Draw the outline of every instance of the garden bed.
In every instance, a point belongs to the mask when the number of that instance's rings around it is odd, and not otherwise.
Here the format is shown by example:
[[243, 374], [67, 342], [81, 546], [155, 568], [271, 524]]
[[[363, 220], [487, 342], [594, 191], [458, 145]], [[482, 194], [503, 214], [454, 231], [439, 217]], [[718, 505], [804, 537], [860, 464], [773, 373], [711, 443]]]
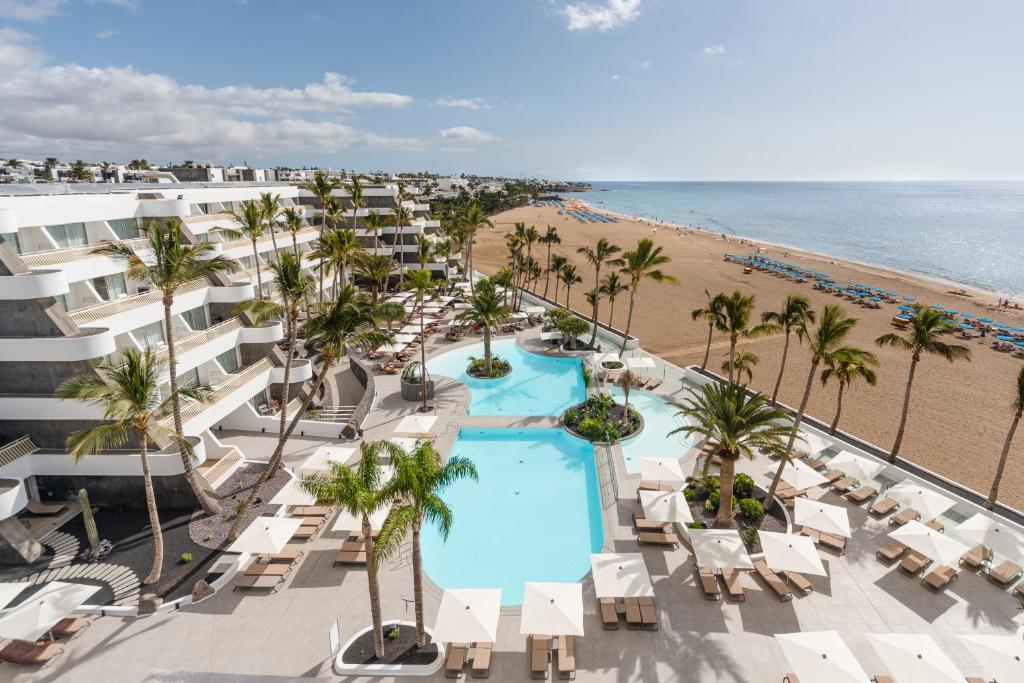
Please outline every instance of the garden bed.
[[[189, 534], [193, 542], [205, 548], [218, 549], [226, 542], [228, 533], [235, 520], [235, 508], [246, 499], [265, 467], [264, 463], [252, 463], [239, 468], [214, 491], [223, 510], [222, 514], [217, 516], [208, 516], [200, 510], [193, 514], [188, 526]], [[268, 480], [261, 489], [258, 499], [248, 510], [242, 529], [246, 527], [258, 516], [276, 514], [279, 505], [270, 505], [269, 501], [291, 478], [282, 468], [276, 475]]]
[[[755, 485], [748, 475], [737, 474], [734, 486], [734, 496], [737, 500], [737, 505], [734, 511], [733, 528], [738, 531], [745, 542], [749, 553], [761, 553], [760, 544], [754, 536], [754, 532], [759, 530], [783, 533], [787, 531], [787, 523], [781, 504], [777, 503], [765, 514], [762, 502], [767, 493]], [[718, 476], [709, 476], [706, 480], [709, 486], [704, 486], [698, 481], [691, 482], [684, 490], [695, 523], [689, 526], [699, 528], [716, 528], [718, 489]], [[763, 514], [759, 519], [755, 513]]]
[[[341, 654], [342, 663], [352, 665], [403, 665], [424, 666], [429, 665], [436, 661], [439, 655], [438, 645], [432, 641], [431, 634], [427, 632], [427, 643], [422, 649], [416, 646], [416, 628], [406, 623], [385, 623], [383, 627], [384, 639], [384, 656], [379, 659], [374, 655], [373, 632], [369, 629], [358, 635], [351, 641]], [[397, 633], [396, 637], [388, 636]]]
[[482, 358], [470, 357], [468, 366], [466, 371], [469, 376], [479, 379], [498, 379], [509, 375], [512, 371], [511, 363], [497, 356], [492, 356], [491, 363], [491, 374], [487, 375], [484, 371], [484, 361]]
[[565, 411], [561, 417], [561, 422], [566, 429], [575, 436], [594, 442], [613, 443], [633, 436], [642, 431], [644, 423], [642, 416], [630, 406], [628, 419], [624, 419], [625, 405], [617, 403], [608, 394], [589, 397], [585, 402], [574, 406]]

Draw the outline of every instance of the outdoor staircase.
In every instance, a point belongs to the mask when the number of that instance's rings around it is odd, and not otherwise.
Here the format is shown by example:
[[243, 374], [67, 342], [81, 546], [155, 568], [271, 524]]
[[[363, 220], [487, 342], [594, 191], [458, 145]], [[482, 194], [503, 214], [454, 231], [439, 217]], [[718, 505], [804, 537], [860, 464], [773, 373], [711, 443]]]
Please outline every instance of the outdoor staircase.
[[0, 468], [5, 466], [28, 454], [38, 451], [39, 449], [32, 441], [29, 436], [24, 436], [0, 448]]
[[54, 556], [47, 566], [47, 569], [58, 569], [69, 565], [78, 555], [80, 544], [77, 538], [64, 532], [58, 531], [54, 531], [46, 536], [44, 545], [50, 548], [53, 552]]

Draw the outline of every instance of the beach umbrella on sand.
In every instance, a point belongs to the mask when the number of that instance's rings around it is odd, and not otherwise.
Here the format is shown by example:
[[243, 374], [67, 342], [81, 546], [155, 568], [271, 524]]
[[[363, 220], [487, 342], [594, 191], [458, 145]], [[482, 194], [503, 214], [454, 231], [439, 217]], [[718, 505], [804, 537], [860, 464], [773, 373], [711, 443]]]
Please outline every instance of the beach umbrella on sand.
[[936, 310], [945, 310], [945, 307], [942, 305], [936, 304], [929, 307]]
[[763, 531], [759, 531], [758, 535], [764, 555], [766, 564], [772, 569], [778, 571], [790, 571], [821, 576], [827, 576], [826, 571], [813, 541], [810, 537], [794, 534]]
[[967, 546], [917, 521], [911, 521], [903, 526], [891, 532], [889, 536], [927, 557], [941, 564], [956, 567], [960, 558], [969, 550]]
[[444, 642], [459, 642], [470, 643], [495, 641], [500, 611], [501, 589], [450, 589], [444, 591], [438, 611], [433, 632], [434, 639]]
[[536, 634], [584, 636], [582, 592], [582, 583], [553, 583], [525, 582], [521, 611], [521, 626], [520, 633], [524, 635]]
[[794, 523], [824, 532], [850, 538], [851, 534], [848, 515], [846, 508], [800, 497], [796, 497], [794, 501]]
[[1019, 635], [1015, 636], [973, 635], [959, 635], [959, 637], [970, 645], [970, 651], [994, 680], [998, 683], [1008, 683], [1014, 681], [1024, 681], [1024, 642]]
[[930, 636], [921, 634], [896, 634], [892, 633], [878, 634], [867, 633], [867, 638], [894, 679], [902, 683], [963, 683], [965, 678], [956, 666]]
[[980, 322], [987, 323], [991, 323], [994, 321], [990, 318], [986, 317], [980, 317], [976, 319]]
[[69, 615], [99, 590], [99, 586], [55, 581], [46, 584], [36, 593], [19, 606], [11, 610], [0, 619], [0, 638], [33, 642], [44, 636], [61, 620]]
[[975, 314], [969, 313], [963, 313], [962, 312], [961, 317], [966, 318], [976, 318]]
[[954, 505], [953, 500], [939, 493], [908, 480], [904, 481], [886, 490], [885, 495], [895, 500], [904, 506], [913, 508], [921, 513], [923, 519], [928, 520], [934, 519]]
[[1006, 335], [997, 335], [995, 338], [1000, 341], [1014, 342], [1014, 338], [1010, 336]]
[[969, 323], [965, 322], [960, 322], [962, 323], [959, 323], [958, 327], [962, 329], [969, 329], [967, 330], [973, 329], [974, 326]]
[[775, 636], [790, 666], [802, 683], [867, 683], [870, 679], [836, 631], [821, 631], [779, 634]]

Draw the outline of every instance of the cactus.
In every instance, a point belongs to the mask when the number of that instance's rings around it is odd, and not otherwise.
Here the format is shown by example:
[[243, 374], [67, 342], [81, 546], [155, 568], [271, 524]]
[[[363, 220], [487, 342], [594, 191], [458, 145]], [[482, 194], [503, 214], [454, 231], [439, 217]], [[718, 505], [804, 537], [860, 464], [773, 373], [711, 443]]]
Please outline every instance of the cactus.
[[80, 490], [78, 495], [87, 534], [94, 555], [99, 552], [100, 545], [100, 541], [97, 528], [88, 496], [87, 492], [84, 488]]

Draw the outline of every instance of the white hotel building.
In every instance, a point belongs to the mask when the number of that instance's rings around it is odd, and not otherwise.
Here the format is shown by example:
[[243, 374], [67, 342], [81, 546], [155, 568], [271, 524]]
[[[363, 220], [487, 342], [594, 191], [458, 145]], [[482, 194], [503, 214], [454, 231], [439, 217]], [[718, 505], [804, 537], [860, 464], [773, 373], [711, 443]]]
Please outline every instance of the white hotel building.
[[[137, 450], [103, 453], [74, 462], [64, 450], [67, 434], [100, 423], [99, 409], [53, 396], [56, 388], [70, 377], [92, 371], [92, 364], [103, 357], [115, 360], [124, 348], [165, 348], [161, 295], [126, 276], [124, 263], [93, 253], [97, 245], [118, 240], [143, 249], [139, 230], [151, 220], [180, 219], [190, 240], [212, 243], [220, 254], [239, 262], [238, 272], [194, 281], [179, 289], [172, 309], [179, 382], [211, 386], [211, 398], [183, 406], [184, 431], [195, 443], [194, 464], [213, 487], [241, 464], [247, 454], [221, 443], [215, 434], [223, 428], [277, 433], [276, 400], [283, 375], [284, 355], [278, 344], [284, 336], [281, 322], [258, 325], [235, 312], [238, 303], [255, 297], [255, 264], [250, 240], [226, 240], [217, 228], [235, 227], [228, 212], [268, 191], [280, 195], [283, 207], [301, 207], [309, 225], [296, 235], [300, 252], [310, 252], [319, 233], [320, 213], [316, 198], [293, 184], [232, 182], [129, 185], [0, 185], [0, 551], [0, 560], [30, 556], [33, 542], [15, 516], [32, 500], [66, 499], [84, 486], [95, 504], [141, 502], [141, 469]], [[159, 501], [170, 508], [193, 505], [178, 454], [165, 443], [150, 452]], [[405, 207], [414, 216], [413, 225], [403, 227], [403, 245], [397, 245], [395, 227], [382, 229], [378, 250], [414, 264], [418, 238], [436, 239], [438, 223], [427, 218], [429, 206], [406, 200]], [[365, 208], [358, 209], [357, 223], [372, 211], [389, 216], [397, 204], [397, 187], [387, 185], [364, 188]], [[308, 435], [338, 437], [345, 425], [339, 421], [303, 420], [301, 430]], [[293, 397], [314, 374], [309, 360], [298, 360], [292, 367]], [[258, 258], [265, 264], [275, 257], [269, 235], [257, 243]], [[451, 263], [439, 261], [428, 266], [445, 278]], [[292, 246], [290, 233], [277, 233], [279, 247]], [[360, 224], [358, 232], [365, 246], [374, 244]], [[264, 267], [264, 292], [270, 294], [270, 276]], [[345, 203], [349, 195], [341, 188], [335, 192]]]

